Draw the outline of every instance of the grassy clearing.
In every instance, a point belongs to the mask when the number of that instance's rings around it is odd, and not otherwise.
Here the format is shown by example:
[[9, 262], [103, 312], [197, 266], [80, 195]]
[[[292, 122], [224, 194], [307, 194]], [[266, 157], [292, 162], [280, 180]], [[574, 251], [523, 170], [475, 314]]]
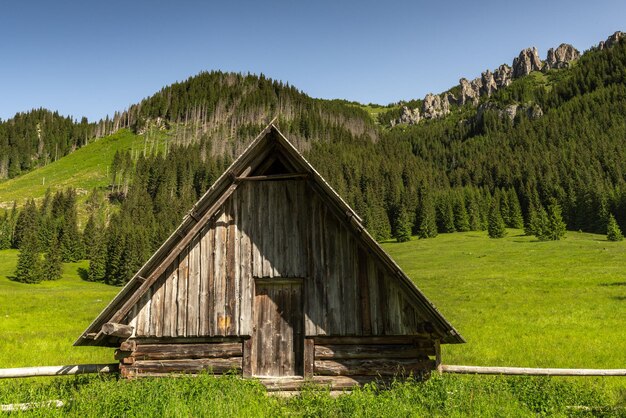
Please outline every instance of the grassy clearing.
[[595, 368], [624, 368], [626, 360], [626, 242], [614, 243], [599, 235], [570, 232], [563, 241], [543, 242], [521, 235], [521, 231], [509, 230], [508, 237], [498, 240], [488, 239], [485, 232], [442, 234], [431, 240], [414, 240], [406, 244], [385, 243], [384, 247], [467, 340], [468, 344], [444, 346], [443, 359], [448, 364], [496, 365], [509, 366]]
[[12, 367], [111, 362], [113, 358], [111, 349], [95, 347], [72, 347], [73, 343], [87, 326], [118, 292], [119, 288], [83, 281], [78, 274], [79, 269], [89, 267], [87, 262], [64, 264], [63, 277], [57, 281], [40, 283], [35, 285], [18, 283], [10, 280], [17, 262], [17, 250], [5, 250], [0, 252], [0, 337], [0, 368]]

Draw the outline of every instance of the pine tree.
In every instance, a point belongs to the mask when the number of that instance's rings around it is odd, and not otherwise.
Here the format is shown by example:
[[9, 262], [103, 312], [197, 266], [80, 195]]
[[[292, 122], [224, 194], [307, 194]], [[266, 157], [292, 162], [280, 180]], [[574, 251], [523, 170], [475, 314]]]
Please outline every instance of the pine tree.
[[612, 241], [623, 241], [623, 236], [622, 232], [613, 215], [610, 213], [607, 225], [607, 240]]
[[562, 217], [562, 211], [560, 205], [555, 201], [557, 200], [552, 199], [549, 205], [547, 210], [548, 220], [548, 232], [547, 236], [549, 240], [559, 240], [565, 236], [566, 230], [566, 225]]
[[509, 222], [510, 222], [507, 226], [511, 228], [521, 229], [524, 228], [524, 220], [522, 214], [521, 207], [518, 196], [514, 188], [509, 189], [507, 194], [508, 198], [509, 210]]
[[502, 218], [499, 206], [498, 201], [494, 196], [490, 210], [489, 214], [488, 233], [489, 238], [503, 238], [506, 234], [505, 224]]
[[410, 241], [411, 237], [412, 224], [406, 210], [402, 207], [399, 212], [398, 217], [396, 220], [396, 225], [395, 229], [394, 236], [397, 242], [405, 242]]
[[20, 243], [21, 247], [15, 273], [15, 280], [24, 283], [37, 283], [41, 281], [41, 264], [38, 241], [35, 230], [27, 235], [23, 236]]
[[435, 208], [430, 193], [424, 190], [420, 194], [420, 202], [418, 207], [416, 219], [417, 226], [417, 234], [420, 239], [436, 237], [438, 233], [437, 228]]
[[470, 226], [469, 217], [465, 204], [464, 200], [463, 195], [459, 195], [455, 197], [454, 208], [454, 217], [455, 227], [457, 231], [461, 232], [465, 232], [470, 230]]
[[438, 228], [441, 232], [450, 233], [456, 231], [454, 219], [454, 212], [452, 203], [448, 193], [439, 196], [437, 207], [437, 220]]
[[[39, 225], [39, 218], [36, 205], [33, 199], [29, 199], [26, 203], [23, 209], [19, 213], [17, 217], [13, 238], [13, 247], [16, 248], [21, 249], [22, 242], [26, 236], [36, 238], [36, 231], [38, 231]], [[40, 246], [38, 242], [36, 246]]]
[[106, 275], [107, 251], [107, 244], [103, 233], [99, 232], [94, 237], [90, 251], [90, 260], [88, 274], [88, 280], [96, 282], [104, 282]]
[[62, 263], [59, 245], [56, 236], [53, 236], [50, 244], [44, 254], [44, 258], [41, 267], [41, 280], [59, 280], [62, 276]]

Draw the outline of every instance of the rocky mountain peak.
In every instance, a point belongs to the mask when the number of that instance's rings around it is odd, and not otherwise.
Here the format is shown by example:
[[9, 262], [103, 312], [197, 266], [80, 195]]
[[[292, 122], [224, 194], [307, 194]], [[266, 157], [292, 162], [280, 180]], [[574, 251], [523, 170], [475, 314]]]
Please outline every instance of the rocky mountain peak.
[[531, 48], [527, 48], [521, 51], [518, 57], [513, 60], [513, 77], [518, 78], [529, 74], [533, 71], [539, 71], [543, 68], [543, 64], [539, 57], [539, 55], [536, 46]]
[[547, 56], [545, 63], [546, 69], [559, 68], [565, 68], [569, 66], [569, 63], [580, 58], [580, 52], [570, 44], [563, 43], [555, 49], [551, 47], [548, 51]]
[[616, 31], [616, 32], [609, 36], [606, 41], [601, 41], [598, 46], [598, 49], [603, 50], [603, 49], [612, 47], [615, 44], [621, 39], [625, 37], [626, 35], [625, 33], [620, 31]]

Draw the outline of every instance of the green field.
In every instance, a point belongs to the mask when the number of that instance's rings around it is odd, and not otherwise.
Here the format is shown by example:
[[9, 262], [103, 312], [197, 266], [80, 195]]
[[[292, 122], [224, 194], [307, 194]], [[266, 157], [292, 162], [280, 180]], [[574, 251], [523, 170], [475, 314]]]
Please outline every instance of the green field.
[[[548, 367], [623, 368], [626, 363], [626, 242], [607, 242], [604, 236], [570, 231], [563, 241], [541, 242], [510, 229], [507, 238], [496, 240], [487, 239], [486, 232], [443, 234], [433, 239], [412, 241], [401, 244], [389, 242], [382, 245], [466, 339], [468, 344], [444, 347], [443, 362], [449, 364]], [[425, 384], [398, 384], [389, 392], [368, 388], [334, 400], [327, 393], [312, 391], [290, 400], [268, 399], [258, 384], [230, 378], [216, 379], [208, 376], [200, 379], [144, 380], [136, 382], [120, 382], [108, 377], [83, 377], [47, 380], [15, 380], [0, 382], [0, 403], [24, 402], [51, 399], [75, 399], [67, 409], [46, 412], [79, 416], [163, 415], [178, 416], [530, 416], [537, 414], [565, 416], [580, 415], [626, 416], [626, 378], [514, 378], [479, 376], [434, 376]], [[62, 280], [34, 285], [19, 284], [9, 280], [16, 262], [16, 251], [0, 251], [0, 363], [0, 367], [8, 367], [113, 361], [113, 350], [104, 348], [72, 347], [71, 343], [120, 289], [82, 281], [77, 272], [87, 263], [65, 264]], [[591, 410], [572, 410], [568, 407], [591, 405]]]

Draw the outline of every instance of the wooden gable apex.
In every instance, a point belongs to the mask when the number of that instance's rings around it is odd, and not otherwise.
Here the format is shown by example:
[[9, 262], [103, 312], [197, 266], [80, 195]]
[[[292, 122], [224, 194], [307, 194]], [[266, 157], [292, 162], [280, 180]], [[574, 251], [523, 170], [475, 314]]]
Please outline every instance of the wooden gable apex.
[[433, 327], [432, 333], [443, 343], [460, 343], [465, 342], [460, 335], [363, 227], [361, 219], [282, 134], [274, 124], [270, 123], [199, 200], [185, 217], [180, 225], [76, 341], [73, 345], [117, 345], [117, 339], [106, 336], [101, 330], [105, 323], [120, 323], [131, 309], [150, 288], [171, 263], [192, 240], [217, 214], [219, 209], [233, 193], [241, 182], [272, 179], [306, 178], [308, 184], [355, 235], [363, 247], [387, 269], [397, 280], [406, 295], [420, 307], [421, 314]]

